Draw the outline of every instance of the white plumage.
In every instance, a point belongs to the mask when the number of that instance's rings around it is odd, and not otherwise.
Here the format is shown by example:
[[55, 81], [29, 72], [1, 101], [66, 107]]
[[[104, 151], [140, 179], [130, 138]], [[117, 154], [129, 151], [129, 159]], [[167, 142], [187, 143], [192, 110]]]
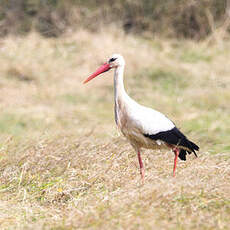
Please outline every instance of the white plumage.
[[123, 76], [125, 64], [124, 58], [120, 54], [115, 54], [94, 73], [87, 78], [84, 82], [85, 83], [89, 81], [98, 75], [111, 69], [114, 68], [114, 89], [115, 111], [115, 120], [118, 127], [137, 152], [142, 180], [144, 180], [144, 168], [140, 153], [140, 148], [160, 149], [165, 148], [172, 149], [175, 155], [174, 164], [173, 175], [175, 175], [176, 164], [178, 155], [182, 160], [186, 160], [186, 154], [192, 152], [196, 155], [195, 151], [200, 149], [197, 145], [187, 139], [176, 127], [173, 122], [166, 117], [166, 116], [159, 112], [150, 108], [140, 105], [128, 96], [125, 90], [123, 82]]
[[137, 128], [143, 133], [148, 134], [156, 134], [160, 132], [170, 130], [175, 127], [174, 123], [170, 120], [163, 114], [155, 110], [141, 105], [133, 101], [130, 97], [130, 101], [132, 100], [132, 103], [128, 103], [127, 102], [126, 107], [128, 111], [128, 115], [129, 119], [134, 120], [133, 125], [138, 127]]

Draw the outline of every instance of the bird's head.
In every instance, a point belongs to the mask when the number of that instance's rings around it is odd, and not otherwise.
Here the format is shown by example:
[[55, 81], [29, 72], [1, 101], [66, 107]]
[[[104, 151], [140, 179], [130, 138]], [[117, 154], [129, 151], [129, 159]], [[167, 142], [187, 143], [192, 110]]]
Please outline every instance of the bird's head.
[[125, 61], [122, 55], [118, 54], [113, 54], [109, 59], [107, 63], [110, 65], [110, 68], [116, 68], [120, 66], [124, 66], [125, 65]]
[[108, 71], [113, 68], [116, 68], [124, 66], [125, 64], [124, 57], [123, 59], [122, 55], [118, 54], [114, 54], [109, 58], [110, 59], [101, 66], [91, 75], [83, 82], [84, 84], [91, 80], [97, 76], [107, 71]]

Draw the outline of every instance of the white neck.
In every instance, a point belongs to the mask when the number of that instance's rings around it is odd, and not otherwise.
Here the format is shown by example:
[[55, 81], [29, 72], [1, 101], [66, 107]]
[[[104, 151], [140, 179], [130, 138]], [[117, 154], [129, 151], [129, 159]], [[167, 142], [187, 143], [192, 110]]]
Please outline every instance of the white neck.
[[114, 96], [115, 102], [119, 99], [117, 98], [121, 99], [125, 96], [126, 92], [125, 92], [123, 80], [124, 66], [120, 66], [116, 68], [114, 72]]
[[120, 66], [116, 68], [114, 72], [114, 91], [115, 109], [115, 119], [117, 124], [117, 121], [119, 114], [118, 114], [121, 107], [126, 106], [127, 103], [126, 103], [129, 98], [129, 97], [126, 92], [124, 86], [123, 80], [124, 66]]

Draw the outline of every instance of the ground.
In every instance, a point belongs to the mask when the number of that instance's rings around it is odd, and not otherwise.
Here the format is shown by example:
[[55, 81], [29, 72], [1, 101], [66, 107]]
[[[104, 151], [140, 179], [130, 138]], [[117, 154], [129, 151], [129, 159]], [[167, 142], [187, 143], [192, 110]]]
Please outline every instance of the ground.
[[[34, 33], [24, 37], [8, 37], [0, 41], [0, 87], [1, 91], [0, 104], [0, 221], [1, 229], [142, 229], [228, 229], [230, 224], [230, 156], [230, 120], [229, 115], [230, 85], [229, 68], [230, 64], [229, 41], [216, 42], [211, 40], [200, 42], [171, 40], [158, 38], [146, 39], [131, 35], [126, 35], [116, 28], [110, 28], [97, 34], [82, 30], [57, 39], [45, 39]], [[125, 83], [128, 93], [141, 104], [157, 109], [167, 115], [189, 138], [201, 147], [197, 158], [191, 154], [186, 162], [178, 161], [176, 177], [172, 177], [174, 153], [165, 151], [143, 151], [142, 156], [146, 169], [145, 185], [141, 185], [137, 157], [132, 148], [120, 134], [116, 128], [113, 116], [113, 72], [108, 72], [85, 85], [81, 82], [113, 53], [121, 53], [126, 59]]]

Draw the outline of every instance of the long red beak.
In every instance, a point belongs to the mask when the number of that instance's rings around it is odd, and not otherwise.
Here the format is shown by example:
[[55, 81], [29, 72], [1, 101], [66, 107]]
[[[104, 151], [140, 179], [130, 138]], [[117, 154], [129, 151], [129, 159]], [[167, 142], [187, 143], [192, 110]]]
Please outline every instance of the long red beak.
[[91, 75], [82, 83], [84, 84], [91, 80], [100, 74], [107, 71], [111, 69], [110, 65], [107, 63], [105, 63], [100, 67]]

